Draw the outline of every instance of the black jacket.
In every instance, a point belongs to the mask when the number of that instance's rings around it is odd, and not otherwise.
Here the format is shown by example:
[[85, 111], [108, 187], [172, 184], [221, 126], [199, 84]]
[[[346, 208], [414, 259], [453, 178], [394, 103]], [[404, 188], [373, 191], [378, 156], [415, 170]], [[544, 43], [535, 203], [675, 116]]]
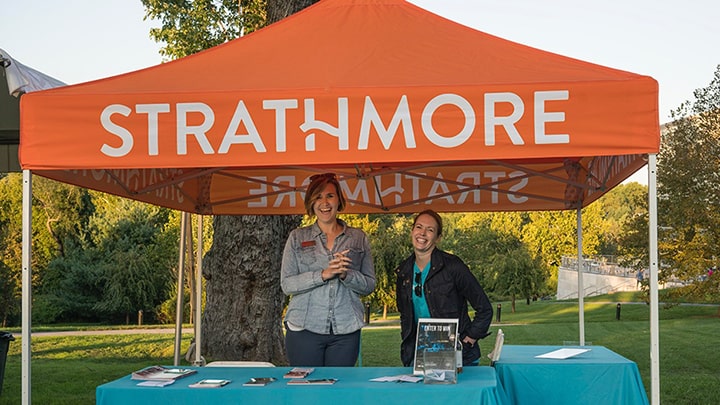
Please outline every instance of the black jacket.
[[[476, 339], [487, 337], [493, 314], [492, 305], [476, 278], [462, 260], [456, 256], [435, 248], [431, 255], [431, 266], [423, 287], [425, 298], [432, 318], [457, 318], [459, 323], [460, 341], [466, 336]], [[415, 322], [412, 299], [415, 256], [413, 252], [396, 270], [397, 275], [396, 296], [401, 323], [401, 360], [405, 367], [413, 365], [417, 326]], [[478, 343], [472, 346], [463, 343], [463, 364], [467, 365], [478, 359], [481, 355]], [[471, 321], [468, 312], [468, 301], [475, 310], [475, 318]]]

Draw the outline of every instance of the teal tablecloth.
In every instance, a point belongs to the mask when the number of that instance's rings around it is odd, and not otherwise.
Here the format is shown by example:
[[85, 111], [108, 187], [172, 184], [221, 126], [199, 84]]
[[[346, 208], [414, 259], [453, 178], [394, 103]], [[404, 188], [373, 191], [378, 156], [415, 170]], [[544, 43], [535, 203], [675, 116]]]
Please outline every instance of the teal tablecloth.
[[[288, 371], [288, 367], [261, 368], [241, 367], [198, 367], [198, 373], [178, 380], [173, 384], [165, 387], [138, 387], [129, 375], [96, 388], [96, 401], [98, 405], [128, 404], [132, 405], [153, 404], [209, 404], [213, 405], [230, 404], [256, 404], [265, 405], [288, 404], [339, 405], [368, 404], [431, 404], [435, 403], [490, 404], [503, 404], [503, 392], [498, 389], [495, 368], [485, 367], [465, 367], [463, 372], [458, 375], [458, 383], [453, 385], [429, 385], [420, 383], [371, 382], [372, 378], [412, 373], [412, 368], [380, 368], [372, 367], [340, 368], [316, 368], [309, 378], [338, 378], [337, 383], [327, 386], [288, 386], [283, 374]], [[208, 378], [233, 380], [230, 384], [220, 388], [188, 388], [189, 384]], [[277, 377], [277, 381], [263, 387], [243, 387], [243, 383], [252, 377]]]
[[602, 346], [586, 346], [590, 351], [571, 358], [560, 360], [534, 358], [535, 356], [563, 348], [562, 346], [522, 346], [506, 345], [502, 347], [501, 358], [495, 365], [499, 382], [504, 389], [510, 403], [523, 405], [530, 404], [570, 404], [574, 405], [583, 404], [595, 405], [608, 404], [628, 405], [635, 404], [648, 404], [648, 398], [636, 364]]

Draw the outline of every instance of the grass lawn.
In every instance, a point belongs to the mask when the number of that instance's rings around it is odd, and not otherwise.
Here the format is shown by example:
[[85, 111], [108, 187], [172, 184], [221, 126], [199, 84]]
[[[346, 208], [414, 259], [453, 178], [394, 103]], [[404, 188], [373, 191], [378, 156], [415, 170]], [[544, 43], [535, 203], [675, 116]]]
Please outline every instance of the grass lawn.
[[[33, 337], [32, 384], [32, 402], [38, 404], [95, 404], [95, 387], [152, 364], [173, 364], [174, 330], [169, 328], [167, 334], [98, 335], [42, 337]], [[720, 317], [716, 306], [677, 306], [660, 309], [660, 380], [661, 402], [671, 404], [704, 404], [717, 403], [720, 396], [720, 352], [714, 347], [720, 335]], [[616, 301], [630, 299], [624, 296], [606, 296], [585, 300], [585, 343], [604, 346], [637, 363], [646, 389], [650, 390], [650, 343], [649, 306], [643, 303], [622, 304], [620, 320], [616, 320]], [[502, 302], [501, 322], [492, 324], [492, 331], [502, 328], [506, 336], [506, 344], [562, 345], [565, 341], [579, 341], [577, 303], [539, 301], [526, 305], [524, 301], [517, 303], [516, 312], [512, 313], [510, 303]], [[391, 318], [390, 322], [373, 319], [372, 328], [363, 329], [361, 357], [363, 366], [399, 366], [399, 329]], [[0, 404], [19, 404], [21, 396], [21, 343], [18, 339], [10, 343]], [[483, 365], [490, 364], [486, 357], [494, 341], [492, 336], [482, 342]], [[189, 344], [190, 335], [183, 335], [183, 353]]]

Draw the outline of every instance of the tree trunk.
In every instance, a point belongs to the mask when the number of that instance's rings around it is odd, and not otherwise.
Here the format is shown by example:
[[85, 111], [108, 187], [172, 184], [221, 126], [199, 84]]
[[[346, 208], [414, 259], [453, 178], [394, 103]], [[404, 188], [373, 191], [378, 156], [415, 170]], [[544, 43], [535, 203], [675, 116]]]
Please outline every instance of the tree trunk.
[[206, 358], [214, 360], [243, 360], [268, 361], [278, 365], [287, 364], [281, 321], [285, 298], [280, 286], [280, 271], [283, 249], [289, 232], [300, 223], [301, 216], [215, 216], [213, 223], [214, 233], [212, 246], [203, 261], [203, 275], [206, 280], [206, 301], [202, 324], [202, 352]]
[[319, 0], [267, 0], [266, 7], [266, 20], [268, 25], [278, 21], [317, 2]]
[[[213, 223], [213, 245], [204, 260], [203, 274], [206, 279], [206, 304], [203, 317], [202, 350], [206, 358], [217, 360], [245, 360], [268, 361], [278, 365], [287, 363], [281, 321], [285, 298], [280, 287], [280, 270], [283, 250], [289, 232], [300, 224], [302, 216], [215, 216]], [[316, 0], [267, 0], [266, 6], [267, 24], [272, 24], [318, 1]]]

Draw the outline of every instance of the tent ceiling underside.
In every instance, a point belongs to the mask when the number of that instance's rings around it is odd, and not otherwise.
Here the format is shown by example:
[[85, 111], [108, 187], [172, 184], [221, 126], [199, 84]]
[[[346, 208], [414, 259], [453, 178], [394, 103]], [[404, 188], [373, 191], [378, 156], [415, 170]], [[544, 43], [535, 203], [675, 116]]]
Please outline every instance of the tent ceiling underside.
[[494, 160], [478, 162], [440, 162], [412, 165], [403, 165], [287, 166], [248, 169], [242, 168], [71, 170], [41, 170], [34, 173], [53, 179], [183, 211], [205, 214], [303, 214], [304, 191], [311, 175], [331, 171], [337, 173], [348, 200], [346, 213], [412, 213], [428, 205], [441, 212], [558, 210], [578, 208], [595, 200], [645, 164], [645, 155], [548, 160], [539, 158], [537, 163]]

